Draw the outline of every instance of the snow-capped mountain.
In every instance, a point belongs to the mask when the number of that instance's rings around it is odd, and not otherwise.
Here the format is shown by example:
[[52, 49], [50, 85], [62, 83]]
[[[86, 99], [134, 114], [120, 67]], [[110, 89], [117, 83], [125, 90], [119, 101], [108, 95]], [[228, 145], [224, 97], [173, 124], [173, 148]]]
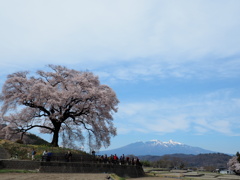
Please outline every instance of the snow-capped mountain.
[[109, 155], [114, 154], [121, 155], [123, 154], [128, 155], [132, 154], [137, 156], [142, 155], [150, 155], [161, 156], [167, 154], [193, 154], [193, 155], [209, 153], [215, 153], [212, 151], [206, 150], [198, 147], [194, 147], [183, 144], [179, 142], [175, 142], [171, 140], [167, 142], [163, 142], [158, 140], [149, 140], [151, 141], [141, 142], [137, 142], [127, 145], [123, 147], [111, 150], [101, 151], [97, 154], [105, 154]]

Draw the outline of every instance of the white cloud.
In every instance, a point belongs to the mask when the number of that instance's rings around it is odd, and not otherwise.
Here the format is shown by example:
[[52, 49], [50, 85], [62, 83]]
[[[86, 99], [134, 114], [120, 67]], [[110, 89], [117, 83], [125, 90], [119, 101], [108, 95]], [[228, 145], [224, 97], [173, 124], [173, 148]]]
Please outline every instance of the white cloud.
[[65, 1], [25, 1], [3, 2], [0, 11], [0, 20], [2, 27], [0, 31], [1, 43], [1, 59], [17, 62], [41, 61], [45, 64], [51, 61], [57, 63], [81, 63], [85, 64], [87, 59], [89, 65], [107, 63], [114, 61], [135, 61], [140, 58], [145, 58], [158, 57], [160, 61], [186, 62], [190, 61], [194, 61], [209, 55], [216, 57], [228, 57], [239, 52], [240, 41], [238, 29], [240, 25], [239, 17], [239, 2], [237, 1], [176, 1], [147, 1], [142, 0], [124, 1]]
[[192, 127], [195, 132], [195, 134], [199, 135], [203, 135], [203, 134], [208, 132], [208, 129], [205, 127], [198, 126], [194, 126]]
[[145, 124], [147, 123], [145, 122], [142, 127], [144, 127], [144, 126], [149, 130], [153, 131], [154, 132], [166, 133], [178, 131], [182, 131], [180, 130], [186, 131], [190, 126], [190, 122], [187, 118], [185, 114], [179, 114], [177, 115], [172, 115], [160, 117], [159, 118], [154, 120], [150, 120], [149, 123]]
[[[232, 135], [239, 136], [240, 134], [234, 129], [240, 126], [239, 119], [239, 97], [237, 100], [230, 97], [229, 90], [223, 91], [224, 90], [212, 93], [203, 95], [187, 97], [175, 99], [159, 99], [159, 101], [146, 102], [130, 103], [121, 104], [119, 108], [119, 112], [116, 118], [122, 129], [125, 129], [125, 133], [127, 132], [134, 131], [134, 123], [138, 128], [142, 128], [142, 131], [147, 132], [166, 133], [180, 131], [184, 131], [191, 132], [195, 134], [202, 134], [207, 133], [216, 132], [227, 135], [234, 136]], [[119, 123], [121, 121], [122, 119], [122, 123]]]
[[[107, 81], [110, 79], [112, 81], [118, 82], [118, 80], [129, 81], [139, 81], [143, 80], [145, 81], [170, 78], [181, 79], [210, 80], [214, 79], [215, 80], [231, 78], [236, 78], [240, 76], [240, 70], [239, 72], [240, 62], [240, 57], [232, 57], [228, 59], [216, 59], [209, 57], [205, 60], [201, 60], [193, 62], [181, 62], [177, 63], [172, 61], [164, 62], [160, 59], [140, 59], [136, 62], [120, 63], [116, 63], [109, 66], [102, 66], [98, 68], [95, 72], [100, 75], [100, 77]], [[105, 74], [102, 77], [101, 74]]]

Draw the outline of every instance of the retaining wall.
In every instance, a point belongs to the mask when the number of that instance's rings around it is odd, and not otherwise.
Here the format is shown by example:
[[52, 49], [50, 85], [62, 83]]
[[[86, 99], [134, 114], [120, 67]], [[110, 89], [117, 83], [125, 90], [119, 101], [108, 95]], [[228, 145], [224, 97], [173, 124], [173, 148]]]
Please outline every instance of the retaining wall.
[[144, 172], [142, 168], [142, 166], [128, 165], [107, 164], [101, 163], [94, 163], [90, 162], [86, 163], [74, 162], [45, 162], [33, 161], [11, 160], [0, 160], [0, 168], [13, 169], [23, 169], [30, 170], [39, 169], [39, 172], [44, 173], [114, 173], [122, 177], [140, 177], [144, 176]]
[[41, 162], [37, 161], [33, 161], [21, 160], [0, 160], [0, 167], [7, 169], [17, 169], [32, 170], [39, 169], [40, 167]]

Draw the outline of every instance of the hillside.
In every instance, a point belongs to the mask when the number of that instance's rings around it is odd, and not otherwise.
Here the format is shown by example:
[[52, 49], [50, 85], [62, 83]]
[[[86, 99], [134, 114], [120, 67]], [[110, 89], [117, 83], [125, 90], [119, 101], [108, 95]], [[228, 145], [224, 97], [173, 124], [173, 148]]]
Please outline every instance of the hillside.
[[[0, 139], [4, 140], [9, 140], [14, 142], [20, 139], [21, 135], [21, 133], [16, 133], [16, 131], [11, 127], [5, 124], [0, 124]], [[40, 145], [49, 144], [47, 141], [33, 134], [29, 133], [25, 133], [23, 136], [23, 143], [26, 144]]]
[[[36, 152], [36, 154], [35, 159], [40, 160], [42, 155], [43, 151], [48, 151], [48, 152], [65, 154], [68, 150], [71, 150], [72, 154], [84, 154], [86, 155], [87, 153], [82, 151], [73, 149], [58, 147], [53, 147], [49, 145], [41, 145], [25, 144], [21, 144], [17, 143], [7, 140], [1, 140], [0, 138], [0, 149], [4, 148], [6, 150], [9, 155], [9, 157], [14, 158], [15, 158], [17, 154], [18, 157], [16, 158], [23, 160], [29, 160], [30, 158], [29, 154], [30, 152], [30, 155], [33, 148]], [[4, 157], [3, 159], [5, 159]]]
[[138, 157], [142, 160], [140, 161], [150, 161], [151, 163], [157, 165], [155, 166], [166, 164], [173, 164], [177, 162], [179, 163], [183, 163], [185, 167], [214, 167], [215, 169], [218, 168], [226, 168], [227, 166], [227, 162], [233, 157], [231, 156], [226, 154], [220, 153], [209, 153], [207, 154], [192, 155], [180, 154], [175, 154], [160, 156], [140, 156]]

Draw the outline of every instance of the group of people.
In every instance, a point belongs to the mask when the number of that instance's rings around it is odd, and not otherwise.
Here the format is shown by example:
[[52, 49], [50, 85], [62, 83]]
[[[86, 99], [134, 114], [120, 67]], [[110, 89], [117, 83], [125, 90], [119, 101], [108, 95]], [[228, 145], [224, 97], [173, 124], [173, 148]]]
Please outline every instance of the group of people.
[[[52, 153], [45, 150], [42, 155], [42, 161], [50, 161], [52, 156]], [[68, 151], [64, 156], [65, 162], [71, 162], [72, 156], [72, 155], [71, 151]]]
[[[114, 164], [125, 165], [123, 164], [130, 165], [142, 165], [137, 157], [125, 157], [125, 155], [124, 154], [120, 156], [120, 158], [115, 154], [116, 155], [107, 156], [106, 154], [104, 155], [100, 155], [96, 156], [94, 151], [92, 154], [97, 162], [102, 163]], [[44, 150], [42, 154], [42, 161], [50, 161], [51, 159], [52, 153], [47, 151], [48, 150]], [[68, 151], [64, 156], [65, 162], [71, 162], [72, 160], [72, 155], [71, 151]], [[33, 148], [31, 153], [32, 157], [32, 161], [33, 159], [34, 161], [36, 152]]]
[[109, 163], [122, 165], [126, 164], [127, 165], [141, 165], [140, 160], [136, 157], [125, 157], [125, 155], [124, 154], [120, 156], [120, 159], [116, 154], [114, 155], [109, 156], [105, 155], [102, 155], [96, 156], [96, 160], [101, 163]]
[[[50, 161], [51, 159], [52, 153], [47, 151], [48, 150], [44, 150], [42, 154], [42, 157], [41, 161]], [[65, 154], [64, 158], [66, 162], [71, 162], [72, 158], [72, 154], [71, 151], [69, 151]], [[36, 150], [34, 149], [32, 149], [31, 154], [31, 159], [34, 160], [35, 160]]]
[[48, 150], [44, 150], [42, 154], [42, 161], [50, 161], [52, 154], [53, 153], [46, 151]]

